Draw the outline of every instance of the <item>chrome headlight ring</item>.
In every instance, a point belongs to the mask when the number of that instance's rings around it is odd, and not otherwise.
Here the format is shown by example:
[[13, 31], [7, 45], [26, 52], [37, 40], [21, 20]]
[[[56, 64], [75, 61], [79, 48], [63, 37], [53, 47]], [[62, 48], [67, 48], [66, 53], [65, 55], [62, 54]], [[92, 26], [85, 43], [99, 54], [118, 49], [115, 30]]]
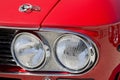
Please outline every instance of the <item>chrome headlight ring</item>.
[[12, 55], [16, 63], [23, 68], [30, 71], [34, 71], [38, 70], [44, 66], [47, 60], [47, 59], [50, 55], [50, 51], [49, 47], [45, 44], [44, 43], [40, 38], [35, 35], [31, 33], [25, 32], [21, 32], [23, 33], [18, 33], [14, 38], [11, 45], [11, 49]]
[[98, 50], [95, 44], [92, 40], [87, 37], [83, 36], [85, 35], [71, 34], [64, 34], [59, 37], [58, 38], [55, 43], [54, 51], [55, 53], [56, 59], [60, 65], [62, 65], [65, 70], [72, 73], [82, 73], [89, 70], [89, 69], [95, 65], [98, 59]]

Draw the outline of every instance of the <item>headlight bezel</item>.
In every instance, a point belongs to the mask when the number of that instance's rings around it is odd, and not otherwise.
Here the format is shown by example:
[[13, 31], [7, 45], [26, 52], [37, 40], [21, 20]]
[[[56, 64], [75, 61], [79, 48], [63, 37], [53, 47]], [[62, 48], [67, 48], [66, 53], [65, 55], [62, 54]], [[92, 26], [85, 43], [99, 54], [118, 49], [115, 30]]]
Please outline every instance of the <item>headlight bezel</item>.
[[[55, 41], [54, 44], [54, 54], [55, 58], [59, 65], [61, 65], [67, 72], [74, 73], [83, 73], [88, 71], [96, 65], [98, 61], [99, 55], [98, 49], [95, 43], [87, 36], [82, 34], [77, 33], [73, 33], [69, 32], [71, 33], [64, 33], [59, 36]], [[56, 50], [56, 46], [60, 39], [66, 36], [72, 36], [70, 35], [75, 36], [76, 36], [80, 38], [86, 45], [89, 50], [89, 53], [92, 53], [90, 54], [89, 55], [91, 59], [87, 62], [89, 63], [82, 69], [78, 70], [71, 69], [66, 66], [58, 59]]]
[[[73, 75], [71, 74], [77, 74], [75, 73], [80, 74], [84, 74], [89, 72], [95, 67], [96, 67], [97, 64], [99, 59], [99, 55], [98, 44], [95, 40], [96, 39], [91, 39], [94, 38], [80, 32], [79, 33], [71, 31], [58, 29], [41, 28], [40, 31], [17, 31], [17, 35], [18, 33], [27, 32], [29, 33], [29, 32], [33, 34], [37, 35], [37, 37], [38, 37], [43, 41], [45, 46], [48, 45], [46, 46], [50, 48], [46, 48], [46, 50], [48, 49], [50, 50], [46, 52], [50, 54], [48, 55], [47, 53], [46, 57], [47, 55], [47, 59], [44, 65], [43, 66], [43, 67], [40, 66], [39, 68], [35, 69], [30, 69], [32, 70], [26, 69], [28, 71], [53, 71], [57, 72], [55, 71], [60, 72], [69, 72], [68, 76], [69, 74]], [[92, 40], [92, 43], [93, 41], [92, 46], [93, 44], [96, 50], [96, 54], [97, 54], [96, 60], [94, 64], [95, 65], [93, 65], [85, 70], [81, 71], [76, 71], [68, 69], [59, 63], [59, 62], [56, 57], [55, 52], [55, 45], [57, 41], [62, 35], [66, 35], [67, 34], [72, 35], [76, 35], [80, 37], [85, 39], [86, 40], [90, 40], [90, 43]], [[19, 66], [22, 68], [24, 67]], [[57, 75], [59, 75], [58, 73]]]
[[[48, 45], [44, 43], [44, 42], [41, 37], [43, 37], [30, 32], [19, 32], [21, 33], [17, 33], [14, 38], [11, 44], [11, 52], [14, 59], [17, 65], [26, 70], [31, 71], [37, 71], [41, 69], [43, 66], [44, 68], [44, 66], [48, 60], [48, 59], [50, 55], [50, 50]], [[27, 35], [34, 38], [38, 40], [42, 46], [44, 51], [44, 60], [43, 58], [41, 62], [39, 62], [39, 64], [35, 67], [31, 67], [31, 68], [24, 65], [17, 59], [16, 54], [14, 50], [14, 46], [16, 39], [20, 36], [22, 35]]]

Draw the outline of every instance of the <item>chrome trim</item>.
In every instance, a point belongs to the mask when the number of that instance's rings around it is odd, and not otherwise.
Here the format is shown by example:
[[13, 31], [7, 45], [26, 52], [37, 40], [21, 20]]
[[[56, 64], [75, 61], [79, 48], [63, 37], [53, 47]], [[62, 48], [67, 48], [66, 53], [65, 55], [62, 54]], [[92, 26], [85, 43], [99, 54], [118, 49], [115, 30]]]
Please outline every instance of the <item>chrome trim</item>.
[[[17, 73], [11, 72], [6, 73], [8, 72], [0, 72], [0, 76], [1, 74], [4, 75], [2, 74], [7, 75], [14, 75], [27, 76], [44, 76], [42, 77], [49, 76], [47, 77], [54, 76], [80, 76], [82, 74], [51, 74], [53, 73], [49, 74], [41, 74], [43, 73], [40, 74], [36, 73], [38, 74], [34, 73], [27, 72], [21, 73], [23, 72], [19, 73], [21, 72]], [[84, 74], [84, 73], [83, 72], [83, 74]]]
[[0, 29], [7, 29], [20, 30], [39, 30], [39, 26], [38, 28], [32, 28], [30, 27], [26, 28], [22, 28], [19, 26], [14, 27], [10, 26], [0, 26]]
[[[14, 38], [11, 44], [11, 52], [14, 59], [18, 66], [19, 66], [26, 70], [33, 71], [39, 71], [46, 63], [50, 55], [50, 51], [48, 50], [50, 50], [48, 46], [46, 44], [45, 45], [43, 41], [41, 41], [41, 39], [35, 35], [31, 33], [25, 32], [21, 32], [23, 33], [18, 33]], [[26, 67], [19, 62], [16, 58], [14, 51], [14, 47], [13, 49], [14, 45], [14, 43], [18, 36], [21, 35], [23, 35], [26, 34], [38, 39], [42, 45], [45, 52], [45, 56], [43, 57], [45, 57], [43, 62], [40, 62], [40, 63], [39, 67], [35, 68], [31, 68], [31, 69]]]
[[[96, 59], [98, 59], [98, 50], [94, 42], [89, 38], [84, 36], [85, 35], [79, 34], [75, 34], [77, 33], [72, 34], [68, 33], [66, 33], [62, 35], [57, 38], [54, 44], [54, 56], [56, 56], [56, 62], [57, 60], [59, 64], [60, 65], [64, 68], [67, 69], [65, 70], [71, 73], [82, 73], [87, 70], [88, 72], [90, 67], [90, 70], [92, 66], [93, 67], [95, 63], [96, 65]], [[59, 58], [58, 60], [56, 53], [57, 55], [56, 50], [56, 48], [55, 50], [57, 42], [63, 37], [71, 35], [78, 36], [80, 39], [81, 40], [84, 42], [89, 50], [89, 54], [90, 60], [89, 60], [87, 65], [86, 66], [86, 67], [81, 70], [74, 70], [67, 68], [64, 64], [63, 66], [62, 62], [59, 61]], [[91, 53], [91, 51], [92, 51], [92, 52]]]
[[40, 28], [39, 31], [43, 31], [47, 32], [45, 31], [49, 32], [62, 33], [73, 33], [73, 32], [62, 29], [56, 28]]
[[26, 3], [22, 5], [19, 7], [19, 10], [20, 12], [29, 13], [33, 11], [40, 11], [42, 9], [38, 6], [34, 6], [28, 3]]

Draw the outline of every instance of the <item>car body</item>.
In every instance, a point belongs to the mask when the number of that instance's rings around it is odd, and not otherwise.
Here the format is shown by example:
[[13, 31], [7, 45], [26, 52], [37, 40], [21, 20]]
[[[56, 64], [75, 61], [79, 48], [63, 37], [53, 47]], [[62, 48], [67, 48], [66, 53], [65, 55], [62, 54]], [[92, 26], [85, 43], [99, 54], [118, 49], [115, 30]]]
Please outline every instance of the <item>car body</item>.
[[[17, 80], [120, 80], [120, 7], [120, 0], [13, 0], [7, 1], [9, 0], [2, 0], [4, 1], [0, 1], [0, 53], [0, 79]], [[60, 40], [57, 37], [63, 34], [71, 34], [80, 35], [80, 37], [88, 38], [87, 42], [92, 41], [97, 49], [96, 54], [97, 52], [97, 58], [93, 66], [91, 66], [89, 70], [84, 71], [80, 73], [72, 73], [66, 70], [66, 68], [64, 72], [64, 67], [60, 68], [59, 68], [57, 64], [56, 59], [52, 59], [54, 57], [50, 57], [52, 58], [47, 60], [49, 61], [51, 60], [51, 62], [45, 65], [50, 65], [48, 66], [35, 70], [37, 69], [29, 69], [27, 70], [18, 63], [16, 64], [14, 61], [18, 62], [15, 59], [14, 51], [12, 51], [11, 46], [13, 49], [15, 39], [19, 36], [19, 33], [30, 33], [39, 36], [41, 41], [47, 40], [45, 42], [50, 45], [50, 51], [49, 56], [53, 55], [51, 54], [54, 54], [54, 45], [56, 44], [56, 40]], [[7, 57], [5, 56], [9, 54], [12, 58], [8, 56]], [[27, 9], [23, 6], [26, 6], [27, 4]], [[8, 42], [11, 44], [6, 44], [6, 42]], [[46, 39], [42, 39], [41, 36], [44, 38]], [[30, 7], [32, 4], [32, 8]], [[20, 9], [21, 7], [23, 11]], [[18, 35], [17, 37], [14, 36]]]

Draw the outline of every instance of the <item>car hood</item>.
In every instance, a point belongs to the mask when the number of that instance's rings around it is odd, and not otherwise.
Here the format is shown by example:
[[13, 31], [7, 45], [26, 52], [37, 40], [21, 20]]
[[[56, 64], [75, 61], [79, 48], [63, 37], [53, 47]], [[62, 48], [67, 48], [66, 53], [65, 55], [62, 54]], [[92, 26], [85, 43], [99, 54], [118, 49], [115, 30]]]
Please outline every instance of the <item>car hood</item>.
[[[27, 29], [25, 28], [30, 29], [39, 29], [40, 27], [40, 25], [44, 19], [54, 6], [57, 4], [58, 0], [4, 0], [0, 1], [0, 28], [14, 28]], [[35, 7], [39, 7], [40, 9], [40, 11], [24, 12], [20, 12], [19, 9], [21, 5], [23, 5], [24, 4], [30, 4]]]

